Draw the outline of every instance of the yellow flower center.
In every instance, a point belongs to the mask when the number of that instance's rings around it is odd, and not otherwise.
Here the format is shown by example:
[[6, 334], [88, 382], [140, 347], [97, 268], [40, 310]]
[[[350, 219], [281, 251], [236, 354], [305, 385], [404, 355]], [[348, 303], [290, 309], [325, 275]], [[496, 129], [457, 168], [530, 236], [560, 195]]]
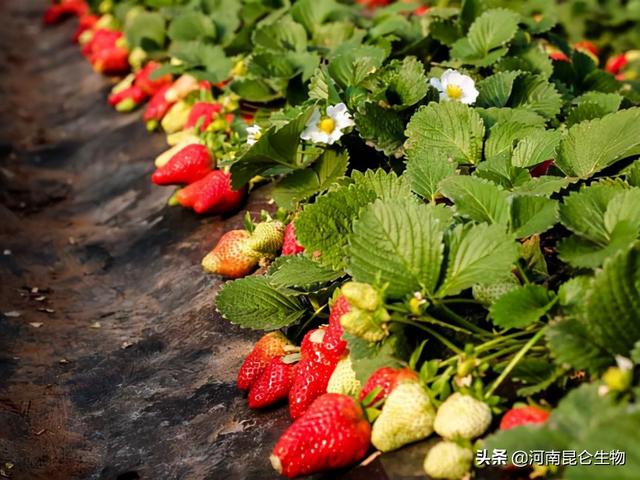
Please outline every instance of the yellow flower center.
[[319, 129], [325, 133], [329, 134], [333, 132], [335, 128], [335, 121], [331, 118], [324, 118], [319, 122], [318, 127]]
[[447, 95], [450, 99], [457, 100], [462, 96], [462, 90], [459, 86], [455, 85], [447, 85], [446, 90]]

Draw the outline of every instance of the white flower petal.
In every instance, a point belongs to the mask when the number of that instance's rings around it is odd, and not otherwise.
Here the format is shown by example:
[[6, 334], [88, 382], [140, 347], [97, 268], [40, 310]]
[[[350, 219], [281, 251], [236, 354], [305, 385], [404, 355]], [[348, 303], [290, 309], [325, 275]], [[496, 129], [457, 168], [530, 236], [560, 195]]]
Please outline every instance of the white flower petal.
[[430, 85], [437, 89], [437, 90], [442, 91], [443, 89], [443, 87], [440, 79], [434, 77], [429, 80]]
[[317, 125], [320, 120], [321, 116], [320, 112], [318, 108], [315, 108], [306, 124], [306, 128], [312, 127]]

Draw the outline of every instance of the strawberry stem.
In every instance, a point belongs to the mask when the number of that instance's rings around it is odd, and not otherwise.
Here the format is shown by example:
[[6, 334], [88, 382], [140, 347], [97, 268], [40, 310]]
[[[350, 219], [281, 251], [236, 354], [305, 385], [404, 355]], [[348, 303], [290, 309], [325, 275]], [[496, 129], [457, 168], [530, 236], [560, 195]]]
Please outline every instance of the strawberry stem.
[[498, 387], [507, 377], [524, 356], [540, 339], [545, 332], [545, 328], [542, 328], [526, 343], [521, 348], [514, 356], [500, 375], [494, 382], [485, 394], [485, 399], [489, 398]]
[[434, 330], [422, 324], [409, 320], [397, 318], [393, 318], [392, 321], [409, 325], [411, 325], [424, 331], [430, 334], [448, 348], [458, 354], [463, 354], [463, 350], [455, 345], [443, 336]]

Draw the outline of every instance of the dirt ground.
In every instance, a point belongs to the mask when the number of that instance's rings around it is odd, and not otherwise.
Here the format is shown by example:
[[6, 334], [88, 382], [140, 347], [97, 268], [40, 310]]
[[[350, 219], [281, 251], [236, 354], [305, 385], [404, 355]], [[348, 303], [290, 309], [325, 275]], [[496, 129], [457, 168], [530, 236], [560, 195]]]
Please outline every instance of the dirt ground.
[[[148, 135], [138, 113], [117, 115], [104, 101], [111, 83], [93, 72], [70, 41], [73, 23], [45, 30], [39, 22], [46, 0], [3, 0], [0, 4], [0, 226], [0, 479], [244, 479], [277, 479], [268, 462], [268, 453], [289, 422], [286, 407], [258, 413], [250, 411], [234, 384], [236, 369], [260, 333], [242, 330], [220, 319], [212, 303], [222, 281], [202, 273], [199, 260], [225, 231], [243, 226], [244, 210], [231, 218], [200, 218], [184, 210], [165, 206], [170, 190], [152, 186], [149, 180], [154, 156], [166, 148], [162, 134]], [[327, 474], [326, 478], [375, 479], [420, 479], [424, 445], [418, 445], [348, 472]], [[254, 192], [246, 208], [256, 215], [267, 205], [265, 192]]]

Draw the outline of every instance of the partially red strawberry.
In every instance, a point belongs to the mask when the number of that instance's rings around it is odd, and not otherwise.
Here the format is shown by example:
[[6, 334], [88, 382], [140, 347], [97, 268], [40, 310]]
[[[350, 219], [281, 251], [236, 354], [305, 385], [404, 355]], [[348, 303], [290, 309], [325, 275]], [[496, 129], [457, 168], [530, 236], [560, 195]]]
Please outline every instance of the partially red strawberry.
[[82, 15], [79, 19], [79, 23], [72, 37], [72, 41], [77, 44], [81, 35], [86, 31], [90, 30], [95, 26], [98, 21], [100, 17], [91, 14]]
[[360, 460], [368, 451], [370, 444], [371, 428], [359, 404], [349, 396], [333, 393], [327, 393], [316, 399], [305, 414], [294, 422], [284, 433], [277, 443], [270, 458], [272, 465], [277, 472], [289, 478], [348, 466]]
[[152, 176], [152, 183], [159, 185], [167, 185], [190, 184], [199, 180], [208, 175], [212, 170], [212, 157], [207, 147], [200, 144], [192, 144], [186, 146], [179, 151], [163, 166], [157, 169]]
[[238, 373], [237, 380], [237, 385], [240, 390], [248, 390], [257, 380], [274, 358], [283, 356], [285, 353], [285, 346], [291, 345], [288, 339], [279, 331], [275, 331], [266, 334], [260, 338], [244, 361]]
[[144, 102], [147, 97], [147, 94], [134, 84], [117, 92], [112, 94], [108, 98], [108, 103], [116, 108], [116, 110], [120, 112], [127, 112], [131, 111]]
[[247, 191], [246, 187], [239, 190], [233, 190], [231, 187], [230, 174], [220, 170], [214, 170], [199, 180], [191, 184], [187, 187], [179, 191], [176, 198], [181, 205], [187, 207], [192, 207], [195, 212], [199, 214], [209, 213], [216, 214], [227, 213], [238, 209], [244, 200]]
[[375, 389], [379, 389], [379, 393], [371, 400], [368, 406], [375, 404], [386, 399], [391, 392], [399, 385], [406, 382], [418, 380], [418, 376], [415, 371], [408, 368], [401, 368], [383, 367], [378, 369], [371, 375], [362, 389], [360, 395], [361, 402]]
[[118, 40], [122, 38], [123, 32], [103, 28], [99, 28], [94, 31], [90, 41], [85, 44], [82, 49], [82, 53], [91, 60], [92, 56], [98, 51], [105, 50], [115, 47]]
[[600, 48], [593, 42], [588, 40], [585, 40], [574, 43], [574, 47], [575, 49], [589, 54], [595, 59], [597, 63], [600, 52]]
[[506, 430], [523, 425], [538, 424], [545, 423], [549, 417], [550, 413], [547, 411], [534, 406], [524, 406], [526, 407], [513, 408], [505, 413], [501, 420], [499, 428], [502, 430]]
[[245, 230], [233, 230], [224, 234], [213, 249], [202, 259], [202, 267], [206, 272], [221, 275], [232, 279], [244, 277], [253, 271], [259, 263], [261, 256], [258, 252], [253, 251], [248, 245], [248, 241], [250, 237], [250, 233]]
[[608, 59], [605, 66], [605, 70], [610, 73], [615, 75], [619, 73], [626, 66], [628, 62], [627, 56], [625, 52], [612, 57]]
[[339, 354], [326, 348], [324, 341], [327, 329], [321, 328], [308, 332], [305, 336], [301, 345], [301, 357], [289, 394], [289, 408], [291, 417], [295, 419], [301, 416], [309, 407], [314, 400], [325, 393], [330, 378], [340, 358]]
[[166, 101], [166, 93], [171, 86], [170, 85], [166, 85], [159, 89], [152, 97], [146, 107], [143, 118], [149, 131], [154, 131], [173, 104], [173, 102]]
[[293, 355], [285, 355], [287, 356], [273, 358], [269, 364], [251, 387], [248, 397], [248, 404], [251, 409], [258, 409], [268, 407], [281, 401], [287, 399], [294, 375], [297, 364], [295, 361], [289, 361], [288, 357], [293, 357]]
[[161, 65], [154, 61], [150, 61], [140, 70], [136, 74], [134, 84], [147, 94], [151, 96], [156, 94], [160, 90], [171, 85], [172, 81], [172, 77], [169, 73], [155, 79], [151, 79], [152, 75]]
[[304, 247], [301, 246], [297, 241], [295, 234], [295, 227], [293, 222], [290, 222], [286, 227], [284, 234], [284, 238], [282, 250], [282, 255], [295, 255], [304, 251]]
[[189, 114], [185, 127], [186, 129], [193, 128], [200, 122], [200, 131], [204, 132], [214, 119], [222, 110], [222, 104], [218, 103], [200, 102], [196, 102], [193, 106]]
[[339, 295], [336, 299], [331, 308], [329, 318], [329, 325], [324, 340], [325, 345], [327, 349], [334, 351], [336, 355], [341, 355], [347, 350], [347, 342], [342, 339], [344, 331], [340, 322], [341, 317], [351, 309], [347, 299], [343, 295]]
[[115, 46], [113, 47], [99, 50], [93, 53], [91, 57], [91, 62], [95, 71], [107, 75], [115, 75], [127, 72], [130, 67], [128, 60], [129, 53], [127, 49], [122, 47]]
[[85, 0], [68, 0], [51, 5], [47, 8], [43, 16], [43, 24], [50, 25], [56, 24], [72, 16], [77, 16], [79, 17], [85, 15], [89, 12], [89, 8]]

